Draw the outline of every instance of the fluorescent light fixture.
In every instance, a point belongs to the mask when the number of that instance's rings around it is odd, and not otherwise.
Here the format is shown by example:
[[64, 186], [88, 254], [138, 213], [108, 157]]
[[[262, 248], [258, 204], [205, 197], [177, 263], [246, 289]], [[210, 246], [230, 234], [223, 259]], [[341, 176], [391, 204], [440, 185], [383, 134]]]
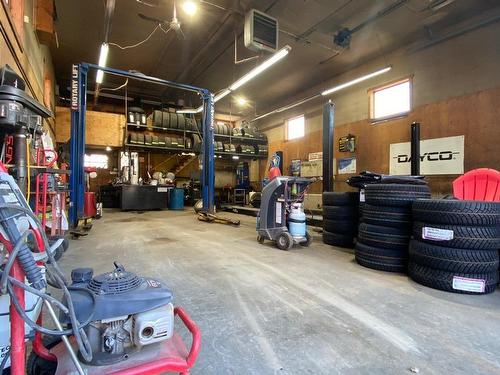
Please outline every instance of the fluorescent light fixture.
[[234, 156], [233, 154], [232, 159], [237, 160], [239, 159], [239, 156], [235, 155]]
[[231, 90], [229, 89], [225, 89], [219, 93], [218, 94], [214, 96], [214, 103], [217, 102], [223, 98], [231, 93]]
[[197, 11], [197, 5], [195, 1], [191, 0], [187, 0], [183, 3], [182, 7], [185, 13], [189, 15], [189, 16], [193, 16]]
[[369, 79], [374, 77], [385, 73], [391, 70], [393, 68], [390, 66], [384, 68], [374, 72], [347, 82], [334, 87], [329, 89], [322, 92], [321, 95], [326, 96], [338, 91]]
[[176, 110], [176, 113], [181, 114], [192, 114], [197, 113], [197, 109], [189, 108], [187, 109]]
[[287, 45], [281, 49], [274, 54], [268, 59], [255, 68], [232, 84], [229, 88], [230, 91], [234, 91], [236, 90], [248, 82], [279, 61], [284, 58], [288, 54], [291, 49], [292, 48]]
[[[109, 45], [106, 43], [102, 43], [101, 45], [99, 58], [98, 65], [102, 67], [106, 66], [109, 49]], [[96, 76], [96, 83], [101, 84], [103, 80], [104, 73], [102, 70], [98, 70]]]

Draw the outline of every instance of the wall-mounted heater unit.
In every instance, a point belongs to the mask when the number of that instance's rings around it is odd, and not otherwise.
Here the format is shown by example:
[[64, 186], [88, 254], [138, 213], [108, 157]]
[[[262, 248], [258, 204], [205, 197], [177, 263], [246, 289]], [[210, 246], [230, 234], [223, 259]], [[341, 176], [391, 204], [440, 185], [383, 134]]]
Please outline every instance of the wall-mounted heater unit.
[[251, 9], [245, 16], [244, 35], [244, 43], [246, 47], [254, 51], [259, 51], [264, 50], [272, 52], [276, 52], [278, 48], [278, 20], [272, 17], [255, 9]]

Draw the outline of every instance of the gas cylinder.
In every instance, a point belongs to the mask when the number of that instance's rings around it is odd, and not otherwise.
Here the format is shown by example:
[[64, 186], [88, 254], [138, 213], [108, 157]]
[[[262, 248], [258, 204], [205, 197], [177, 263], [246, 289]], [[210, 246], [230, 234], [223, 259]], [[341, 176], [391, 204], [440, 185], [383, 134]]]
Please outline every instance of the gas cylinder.
[[305, 237], [306, 233], [306, 217], [301, 205], [300, 204], [296, 204], [291, 206], [291, 211], [288, 217], [288, 227], [290, 234], [294, 237]]

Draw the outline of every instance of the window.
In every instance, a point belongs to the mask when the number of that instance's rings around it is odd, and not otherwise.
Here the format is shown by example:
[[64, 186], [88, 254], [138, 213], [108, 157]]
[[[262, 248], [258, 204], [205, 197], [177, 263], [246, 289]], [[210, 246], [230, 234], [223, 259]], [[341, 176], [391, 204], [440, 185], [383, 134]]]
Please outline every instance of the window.
[[104, 169], [108, 169], [108, 155], [102, 154], [85, 154], [84, 161], [84, 166], [87, 167], [99, 168]]
[[304, 135], [305, 123], [305, 119], [304, 115], [302, 115], [297, 117], [287, 120], [287, 140], [291, 140], [303, 137]]
[[411, 110], [411, 82], [409, 78], [402, 81], [399, 81], [390, 85], [384, 86], [373, 90], [371, 94], [371, 119], [375, 121], [379, 121], [406, 114]]

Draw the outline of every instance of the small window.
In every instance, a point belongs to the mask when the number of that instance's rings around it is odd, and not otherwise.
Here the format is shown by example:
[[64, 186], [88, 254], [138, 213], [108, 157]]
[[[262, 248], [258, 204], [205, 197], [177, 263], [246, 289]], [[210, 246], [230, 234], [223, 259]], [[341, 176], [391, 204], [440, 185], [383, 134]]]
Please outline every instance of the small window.
[[302, 116], [295, 117], [291, 119], [287, 120], [287, 140], [291, 140], [300, 138], [304, 136], [305, 124], [305, 119], [304, 115], [300, 115]]
[[84, 162], [84, 166], [86, 167], [90, 167], [104, 169], [108, 169], [108, 155], [102, 154], [85, 154]]
[[378, 121], [400, 116], [408, 113], [411, 109], [411, 83], [410, 79], [407, 79], [385, 86], [373, 90], [371, 94], [371, 119], [374, 121]]

